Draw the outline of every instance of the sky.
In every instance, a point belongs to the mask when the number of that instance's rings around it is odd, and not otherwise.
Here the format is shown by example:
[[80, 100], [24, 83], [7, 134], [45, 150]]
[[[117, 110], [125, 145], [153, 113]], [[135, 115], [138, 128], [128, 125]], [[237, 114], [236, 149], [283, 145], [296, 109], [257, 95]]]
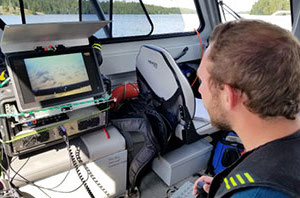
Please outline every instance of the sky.
[[254, 3], [258, 1], [259, 0], [224, 0], [222, 1], [232, 9], [237, 12], [244, 11], [250, 11]]
[[[195, 8], [194, 4], [194, 0], [144, 0], [142, 1], [146, 4], [156, 5], [166, 7], [174, 7], [189, 8], [193, 9]], [[223, 2], [229, 6], [229, 7], [238, 12], [243, 11], [250, 11], [252, 7], [252, 6], [257, 0], [223, 0]], [[137, 0], [125, 0], [127, 2], [140, 2]], [[123, 0], [119, 0], [122, 1], [124, 1]]]

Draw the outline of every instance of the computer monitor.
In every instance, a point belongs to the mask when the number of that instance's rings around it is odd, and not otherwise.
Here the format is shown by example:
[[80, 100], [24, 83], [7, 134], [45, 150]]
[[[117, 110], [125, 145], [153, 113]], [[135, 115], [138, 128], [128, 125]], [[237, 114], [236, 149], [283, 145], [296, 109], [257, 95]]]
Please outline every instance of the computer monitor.
[[9, 73], [12, 79], [19, 110], [25, 112], [51, 106], [59, 105], [74, 101], [97, 96], [103, 94], [104, 90], [103, 84], [95, 55], [93, 51], [89, 46], [81, 47], [65, 48], [56, 51], [36, 52], [36, 51], [8, 54], [7, 58]]

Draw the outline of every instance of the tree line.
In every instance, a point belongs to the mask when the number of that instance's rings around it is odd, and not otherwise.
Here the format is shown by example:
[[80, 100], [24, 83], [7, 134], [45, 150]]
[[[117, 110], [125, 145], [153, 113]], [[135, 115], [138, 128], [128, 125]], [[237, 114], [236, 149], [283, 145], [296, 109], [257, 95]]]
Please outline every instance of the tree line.
[[253, 5], [251, 10], [250, 13], [250, 14], [255, 15], [270, 15], [277, 11], [278, 10], [290, 10], [290, 1], [288, 0], [259, 0]]
[[[24, 3], [25, 14], [78, 14], [79, 10], [78, 0], [48, 0], [44, 1], [38, 0], [25, 0]], [[145, 14], [141, 7], [140, 3], [136, 2], [121, 2], [117, 1], [113, 3], [113, 14]], [[149, 5], [145, 5], [147, 10], [151, 14], [181, 14], [179, 13], [188, 14], [193, 14], [197, 12], [194, 10], [183, 8], [167, 8], [159, 6]], [[18, 14], [20, 6], [19, 5], [19, 0], [0, 0], [0, 14]], [[92, 14], [96, 12], [89, 1], [82, 1], [82, 14]], [[109, 13], [110, 4], [109, 1], [104, 2], [100, 2], [100, 5], [106, 15]]]

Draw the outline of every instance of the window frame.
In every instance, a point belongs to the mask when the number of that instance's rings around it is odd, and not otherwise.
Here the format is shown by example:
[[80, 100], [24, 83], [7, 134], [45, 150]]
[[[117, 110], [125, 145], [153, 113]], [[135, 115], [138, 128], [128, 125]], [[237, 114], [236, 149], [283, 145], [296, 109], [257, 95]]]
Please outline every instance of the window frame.
[[[195, 35], [197, 33], [193, 31], [188, 31], [190, 32], [186, 32], [168, 33], [164, 34], [146, 35], [133, 36], [121, 37], [111, 37], [113, 36], [106, 38], [97, 38], [103, 44], [117, 43], [128, 42], [140, 41], [147, 40], [152, 40], [166, 38], [171, 38], [178, 37]], [[198, 32], [202, 32], [205, 26], [205, 23], [204, 18], [201, 11], [199, 2], [198, 0], [194, 0], [196, 11], [199, 19], [200, 25], [197, 29]], [[112, 0], [110, 0], [111, 4], [110, 5], [110, 19], [112, 22], [112, 14], [113, 16], [112, 9]], [[112, 28], [109, 29], [112, 30]]]

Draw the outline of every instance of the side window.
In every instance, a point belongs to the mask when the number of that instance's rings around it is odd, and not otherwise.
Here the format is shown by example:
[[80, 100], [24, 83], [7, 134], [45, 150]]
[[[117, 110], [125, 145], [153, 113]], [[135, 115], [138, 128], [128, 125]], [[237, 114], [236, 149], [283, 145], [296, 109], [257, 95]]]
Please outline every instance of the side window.
[[292, 27], [291, 18], [291, 13], [290, 0], [242, 0], [244, 1], [236, 0], [217, 0], [219, 7], [222, 22], [239, 19], [239, 16], [246, 19], [258, 19], [281, 26], [281, 27], [291, 31]]
[[[82, 21], [101, 21], [105, 20], [109, 21], [110, 19], [110, 14], [109, 16], [110, 8], [110, 2], [106, 0], [97, 0], [93, 2], [95, 2], [96, 6], [91, 3], [91, 1], [82, 1]], [[97, 31], [94, 35], [99, 38], [105, 38], [109, 37], [110, 33], [110, 31], [108, 28], [108, 26], [107, 26]]]
[[152, 1], [148, 0], [146, 6], [146, 7], [149, 12], [154, 25], [154, 30], [153, 34], [164, 34], [171, 33], [190, 32], [194, 30], [199, 28], [200, 24], [199, 16], [198, 16], [194, 0], [173, 0], [171, 1], [167, 0], [161, 1], [155, 0], [157, 1]]
[[[194, 0], [148, 0], [143, 0], [145, 8], [149, 15], [149, 19], [148, 20], [142, 5], [137, 1], [130, 1], [122, 0], [124, 1], [114, 0], [113, 3], [112, 33], [112, 37], [120, 37], [148, 35], [151, 33], [151, 35], [166, 34], [174, 33], [191, 32], [195, 28], [199, 28], [200, 24], [199, 16], [198, 16]], [[151, 22], [153, 25], [153, 31], [152, 29]]]
[[0, 10], [1, 15], [1, 19], [7, 24], [22, 24], [21, 16], [20, 14], [20, 10], [19, 1], [17, 0], [2, 0]]
[[42, 1], [30, 0], [23, 0], [24, 4], [25, 14], [26, 23], [45, 23], [62, 22], [66, 22], [79, 21], [79, 12], [78, 6], [79, 8], [78, 0], [70, 1], [63, 1], [64, 3], [63, 4], [61, 0]]
[[[39, 0], [23, 0], [24, 11], [25, 15], [25, 23], [45, 23], [62, 22], [79, 21], [79, 5], [78, 0], [50, 0], [52, 1], [46, 0], [41, 1]], [[20, 11], [21, 6], [19, 0], [0, 0], [1, 4], [0, 8], [1, 18], [6, 24], [22, 24], [21, 12]]]
[[112, 36], [115, 37], [121, 37], [136, 36], [147, 35], [151, 30], [151, 26], [140, 3], [138, 2], [123, 1], [113, 0], [113, 8], [112, 29]]
[[[94, 8], [90, 1], [68, 0], [22, 0], [24, 8], [25, 18], [25, 23], [49, 23], [62, 22], [85, 21], [89, 21], [100, 20], [97, 16]], [[22, 20], [21, 16], [19, 0], [0, 0], [0, 9], [1, 19], [7, 24], [22, 24]], [[80, 20], [79, 5], [81, 5], [82, 9], [82, 17]]]

